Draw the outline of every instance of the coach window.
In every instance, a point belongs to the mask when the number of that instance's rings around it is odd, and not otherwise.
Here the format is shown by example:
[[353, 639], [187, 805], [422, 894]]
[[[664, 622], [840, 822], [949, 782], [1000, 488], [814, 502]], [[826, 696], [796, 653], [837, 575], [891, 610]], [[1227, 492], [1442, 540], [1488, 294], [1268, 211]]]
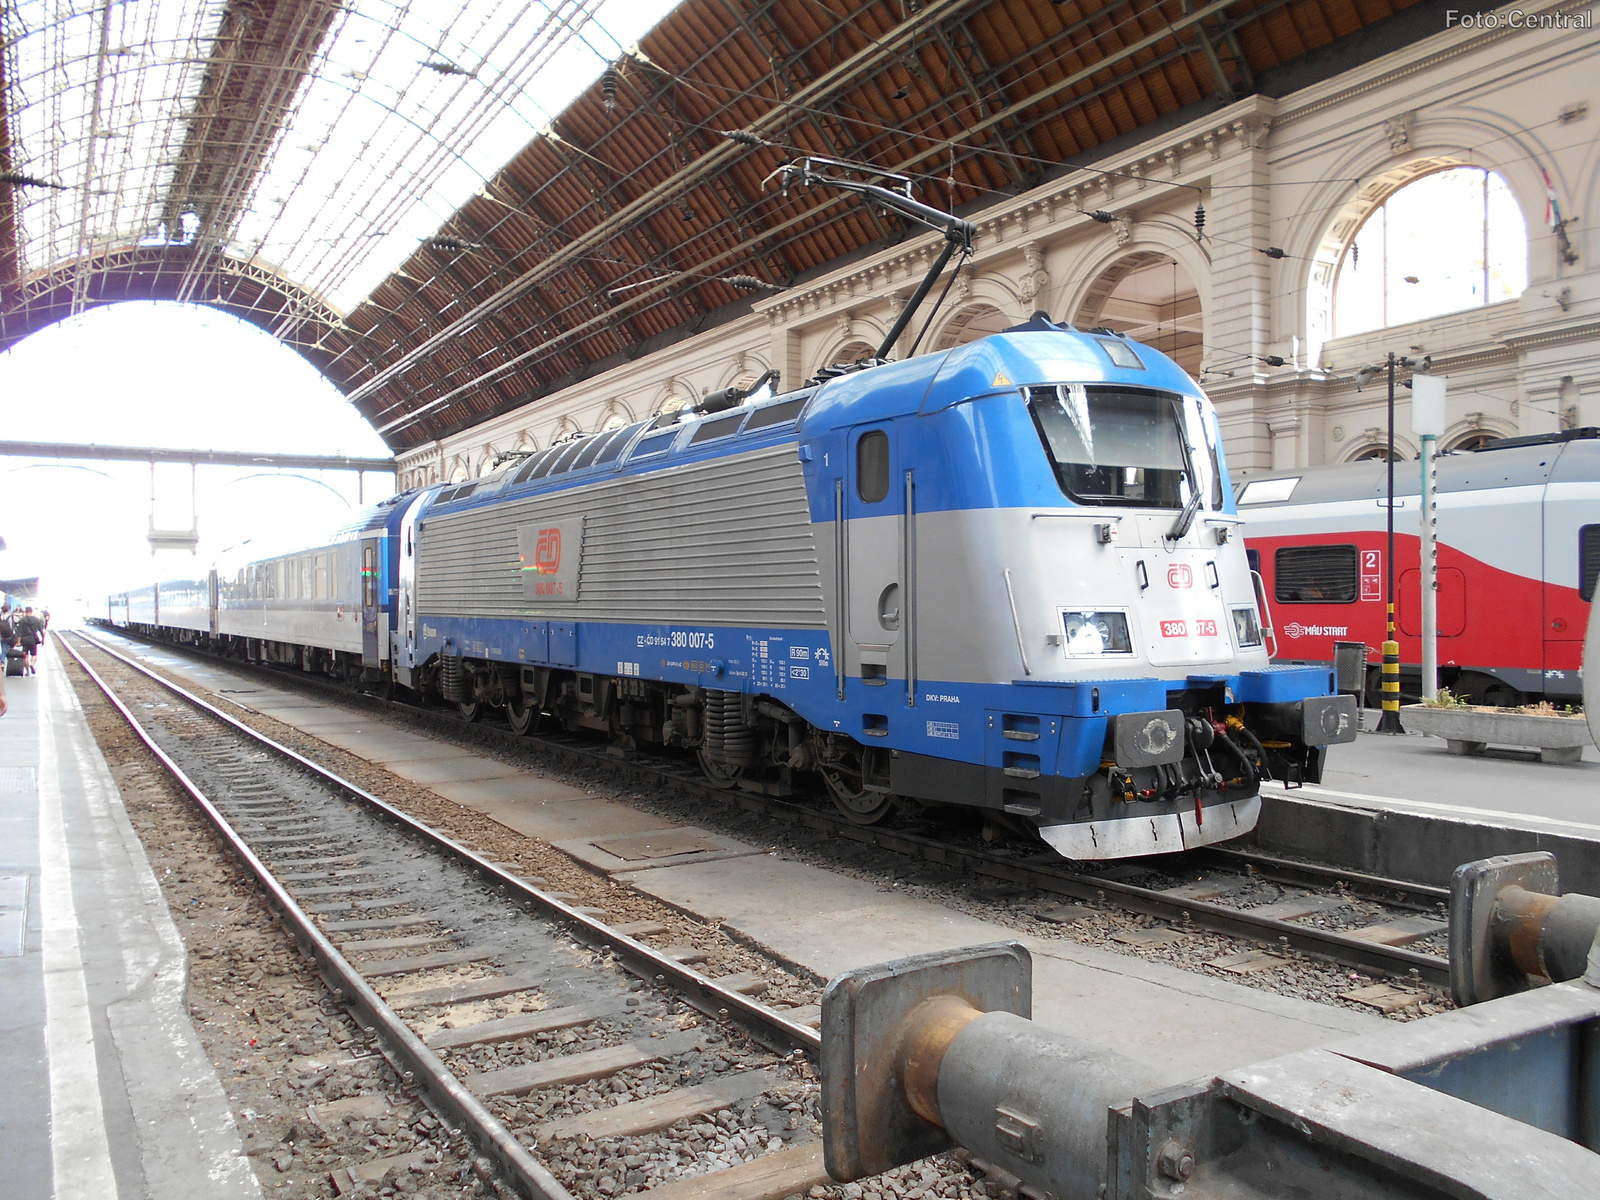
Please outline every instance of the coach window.
[[863, 434], [858, 441], [856, 457], [858, 497], [865, 503], [874, 504], [885, 499], [889, 491], [890, 455], [889, 439], [886, 431], [874, 430]]
[[1276, 550], [1274, 565], [1274, 593], [1276, 601], [1282, 603], [1354, 603], [1358, 597], [1359, 577], [1357, 548], [1353, 545], [1282, 547]]
[[1600, 523], [1582, 526], [1579, 532], [1579, 595], [1584, 602], [1593, 602], [1596, 590], [1597, 581], [1600, 577]]

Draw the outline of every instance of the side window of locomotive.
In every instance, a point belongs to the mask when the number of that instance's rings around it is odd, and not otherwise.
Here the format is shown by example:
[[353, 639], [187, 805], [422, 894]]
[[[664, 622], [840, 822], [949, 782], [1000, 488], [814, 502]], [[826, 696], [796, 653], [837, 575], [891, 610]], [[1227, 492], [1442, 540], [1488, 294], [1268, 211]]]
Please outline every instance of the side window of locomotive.
[[610, 438], [604, 435], [597, 435], [591, 438], [573, 462], [570, 469], [575, 470], [581, 469], [591, 464]]
[[690, 439], [690, 445], [694, 445], [734, 434], [746, 415], [741, 412], [703, 422]]
[[670, 447], [680, 432], [675, 428], [667, 428], [652, 432], [641, 438], [630, 457], [630, 462], [665, 453]]
[[1029, 409], [1063, 492], [1080, 504], [1179, 509], [1184, 506], [1184, 481], [1191, 473], [1180, 399], [1168, 393], [1104, 387], [1062, 385], [1028, 388]]
[[597, 466], [615, 461], [640, 429], [643, 423], [638, 423], [616, 431], [604, 448], [595, 460]]
[[862, 502], [870, 504], [878, 503], [885, 499], [889, 490], [890, 460], [890, 447], [887, 432], [874, 430], [863, 434], [858, 440], [856, 450], [856, 485], [858, 496]]
[[1323, 546], [1282, 547], [1276, 550], [1274, 564], [1274, 598], [1279, 603], [1353, 603], [1357, 600], [1359, 585], [1358, 554], [1355, 545], [1330, 545]]
[[751, 417], [745, 428], [746, 433], [759, 429], [789, 422], [795, 420], [810, 397], [809, 396], [772, 405], [757, 410]]
[[1600, 573], [1600, 524], [1592, 524], [1581, 527], [1579, 533], [1579, 597], [1586, 602], [1593, 602]]
[[563, 452], [550, 468], [548, 474], [552, 476], [564, 472], [570, 468], [576, 458], [593, 444], [591, 439], [579, 439], [563, 446]]
[[542, 455], [537, 452], [530, 455], [517, 470], [511, 480], [511, 485], [515, 486], [527, 481], [537, 467]]

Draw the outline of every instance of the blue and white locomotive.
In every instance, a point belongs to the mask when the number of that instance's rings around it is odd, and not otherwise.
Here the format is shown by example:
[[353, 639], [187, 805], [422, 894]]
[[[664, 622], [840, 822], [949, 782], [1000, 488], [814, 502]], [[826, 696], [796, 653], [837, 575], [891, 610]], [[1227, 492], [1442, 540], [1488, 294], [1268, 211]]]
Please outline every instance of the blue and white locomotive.
[[470, 719], [499, 708], [519, 733], [545, 722], [606, 732], [620, 743], [690, 747], [715, 783], [785, 793], [805, 773], [821, 776], [840, 811], [864, 824], [915, 805], [980, 808], [992, 824], [1037, 832], [1064, 857], [1089, 860], [1172, 852], [1240, 836], [1257, 824], [1261, 780], [1319, 781], [1327, 745], [1355, 738], [1355, 706], [1323, 668], [1270, 666], [1213, 408], [1194, 382], [1166, 356], [1108, 331], [1081, 332], [1044, 319], [937, 354], [882, 361], [956, 250], [970, 252], [974, 226], [912, 199], [912, 180], [812, 158], [779, 169], [784, 186], [823, 184], [855, 192], [945, 234], [945, 246], [873, 359], [777, 397], [727, 388], [688, 411], [560, 443], [473, 482], [404, 493], [371, 510], [317, 547], [111, 597], [110, 623], [446, 699]]
[[1114, 334], [1080, 332], [1039, 320], [950, 350], [839, 375], [810, 388], [714, 411], [738, 394], [617, 430], [566, 441], [475, 481], [403, 494], [372, 511], [320, 549], [244, 566], [211, 582], [206, 637], [246, 656], [350, 673], [443, 697], [471, 717], [498, 707], [521, 732], [540, 722], [605, 731], [622, 743], [690, 746], [715, 782], [783, 791], [804, 771], [820, 775], [843, 813], [869, 823], [906, 804], [974, 806], [1000, 824], [1029, 825], [1067, 858], [1099, 859], [1168, 852], [1236, 837], [1255, 826], [1260, 780], [1317, 781], [1327, 745], [1355, 737], [1354, 699], [1336, 696], [1326, 668], [1270, 666], [1213, 410], [1193, 381], [1165, 355]]

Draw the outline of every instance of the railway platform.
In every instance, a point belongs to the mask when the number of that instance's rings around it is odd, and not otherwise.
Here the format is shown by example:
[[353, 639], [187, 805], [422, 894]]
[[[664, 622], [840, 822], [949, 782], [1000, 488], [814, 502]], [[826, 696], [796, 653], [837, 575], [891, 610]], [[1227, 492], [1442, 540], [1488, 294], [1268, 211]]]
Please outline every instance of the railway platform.
[[242, 1148], [224, 1091], [186, 1010], [187, 955], [111, 776], [53, 648], [41, 655], [38, 675], [7, 680], [8, 713], [0, 721], [0, 1067], [7, 1083], [0, 1107], [0, 1194], [19, 1197], [90, 1197], [203, 1196], [229, 1200], [259, 1198], [261, 1191]]
[[[622, 803], [590, 793], [324, 699], [168, 650], [98, 631], [94, 635], [140, 662], [163, 669], [196, 688], [298, 729], [527, 835], [548, 841], [579, 860], [691, 915], [710, 920], [818, 977], [916, 953], [1012, 938], [1016, 930], [970, 916], [932, 901], [880, 891], [872, 882], [772, 854], [767, 847], [712, 834]], [[1167, 1071], [1174, 1082], [1383, 1028], [1383, 1018], [1198, 975], [1172, 966], [1082, 945], [1042, 939], [1033, 941], [1036, 1019]], [[670, 836], [693, 848], [678, 855], [655, 856], [643, 869], [623, 870], [605, 848], [641, 835]]]

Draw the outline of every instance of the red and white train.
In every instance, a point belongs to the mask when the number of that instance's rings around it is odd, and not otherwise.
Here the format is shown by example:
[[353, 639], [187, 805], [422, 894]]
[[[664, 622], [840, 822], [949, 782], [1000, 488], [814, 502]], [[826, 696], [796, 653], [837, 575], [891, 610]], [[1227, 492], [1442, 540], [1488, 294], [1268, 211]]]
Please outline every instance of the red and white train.
[[[1518, 704], [1542, 697], [1563, 704], [1581, 699], [1581, 651], [1600, 568], [1600, 429], [1590, 427], [1550, 435], [1502, 439], [1475, 450], [1442, 455], [1437, 459], [1438, 617], [1440, 685], [1481, 704]], [[1364, 460], [1353, 464], [1251, 475], [1237, 495], [1251, 564], [1259, 573], [1277, 645], [1269, 647], [1278, 662], [1333, 662], [1336, 640], [1367, 643], [1370, 698], [1378, 696], [1377, 675], [1385, 633], [1386, 463]], [[1395, 463], [1395, 586], [1403, 693], [1418, 692], [1421, 660], [1420, 466], [1416, 461]]]

